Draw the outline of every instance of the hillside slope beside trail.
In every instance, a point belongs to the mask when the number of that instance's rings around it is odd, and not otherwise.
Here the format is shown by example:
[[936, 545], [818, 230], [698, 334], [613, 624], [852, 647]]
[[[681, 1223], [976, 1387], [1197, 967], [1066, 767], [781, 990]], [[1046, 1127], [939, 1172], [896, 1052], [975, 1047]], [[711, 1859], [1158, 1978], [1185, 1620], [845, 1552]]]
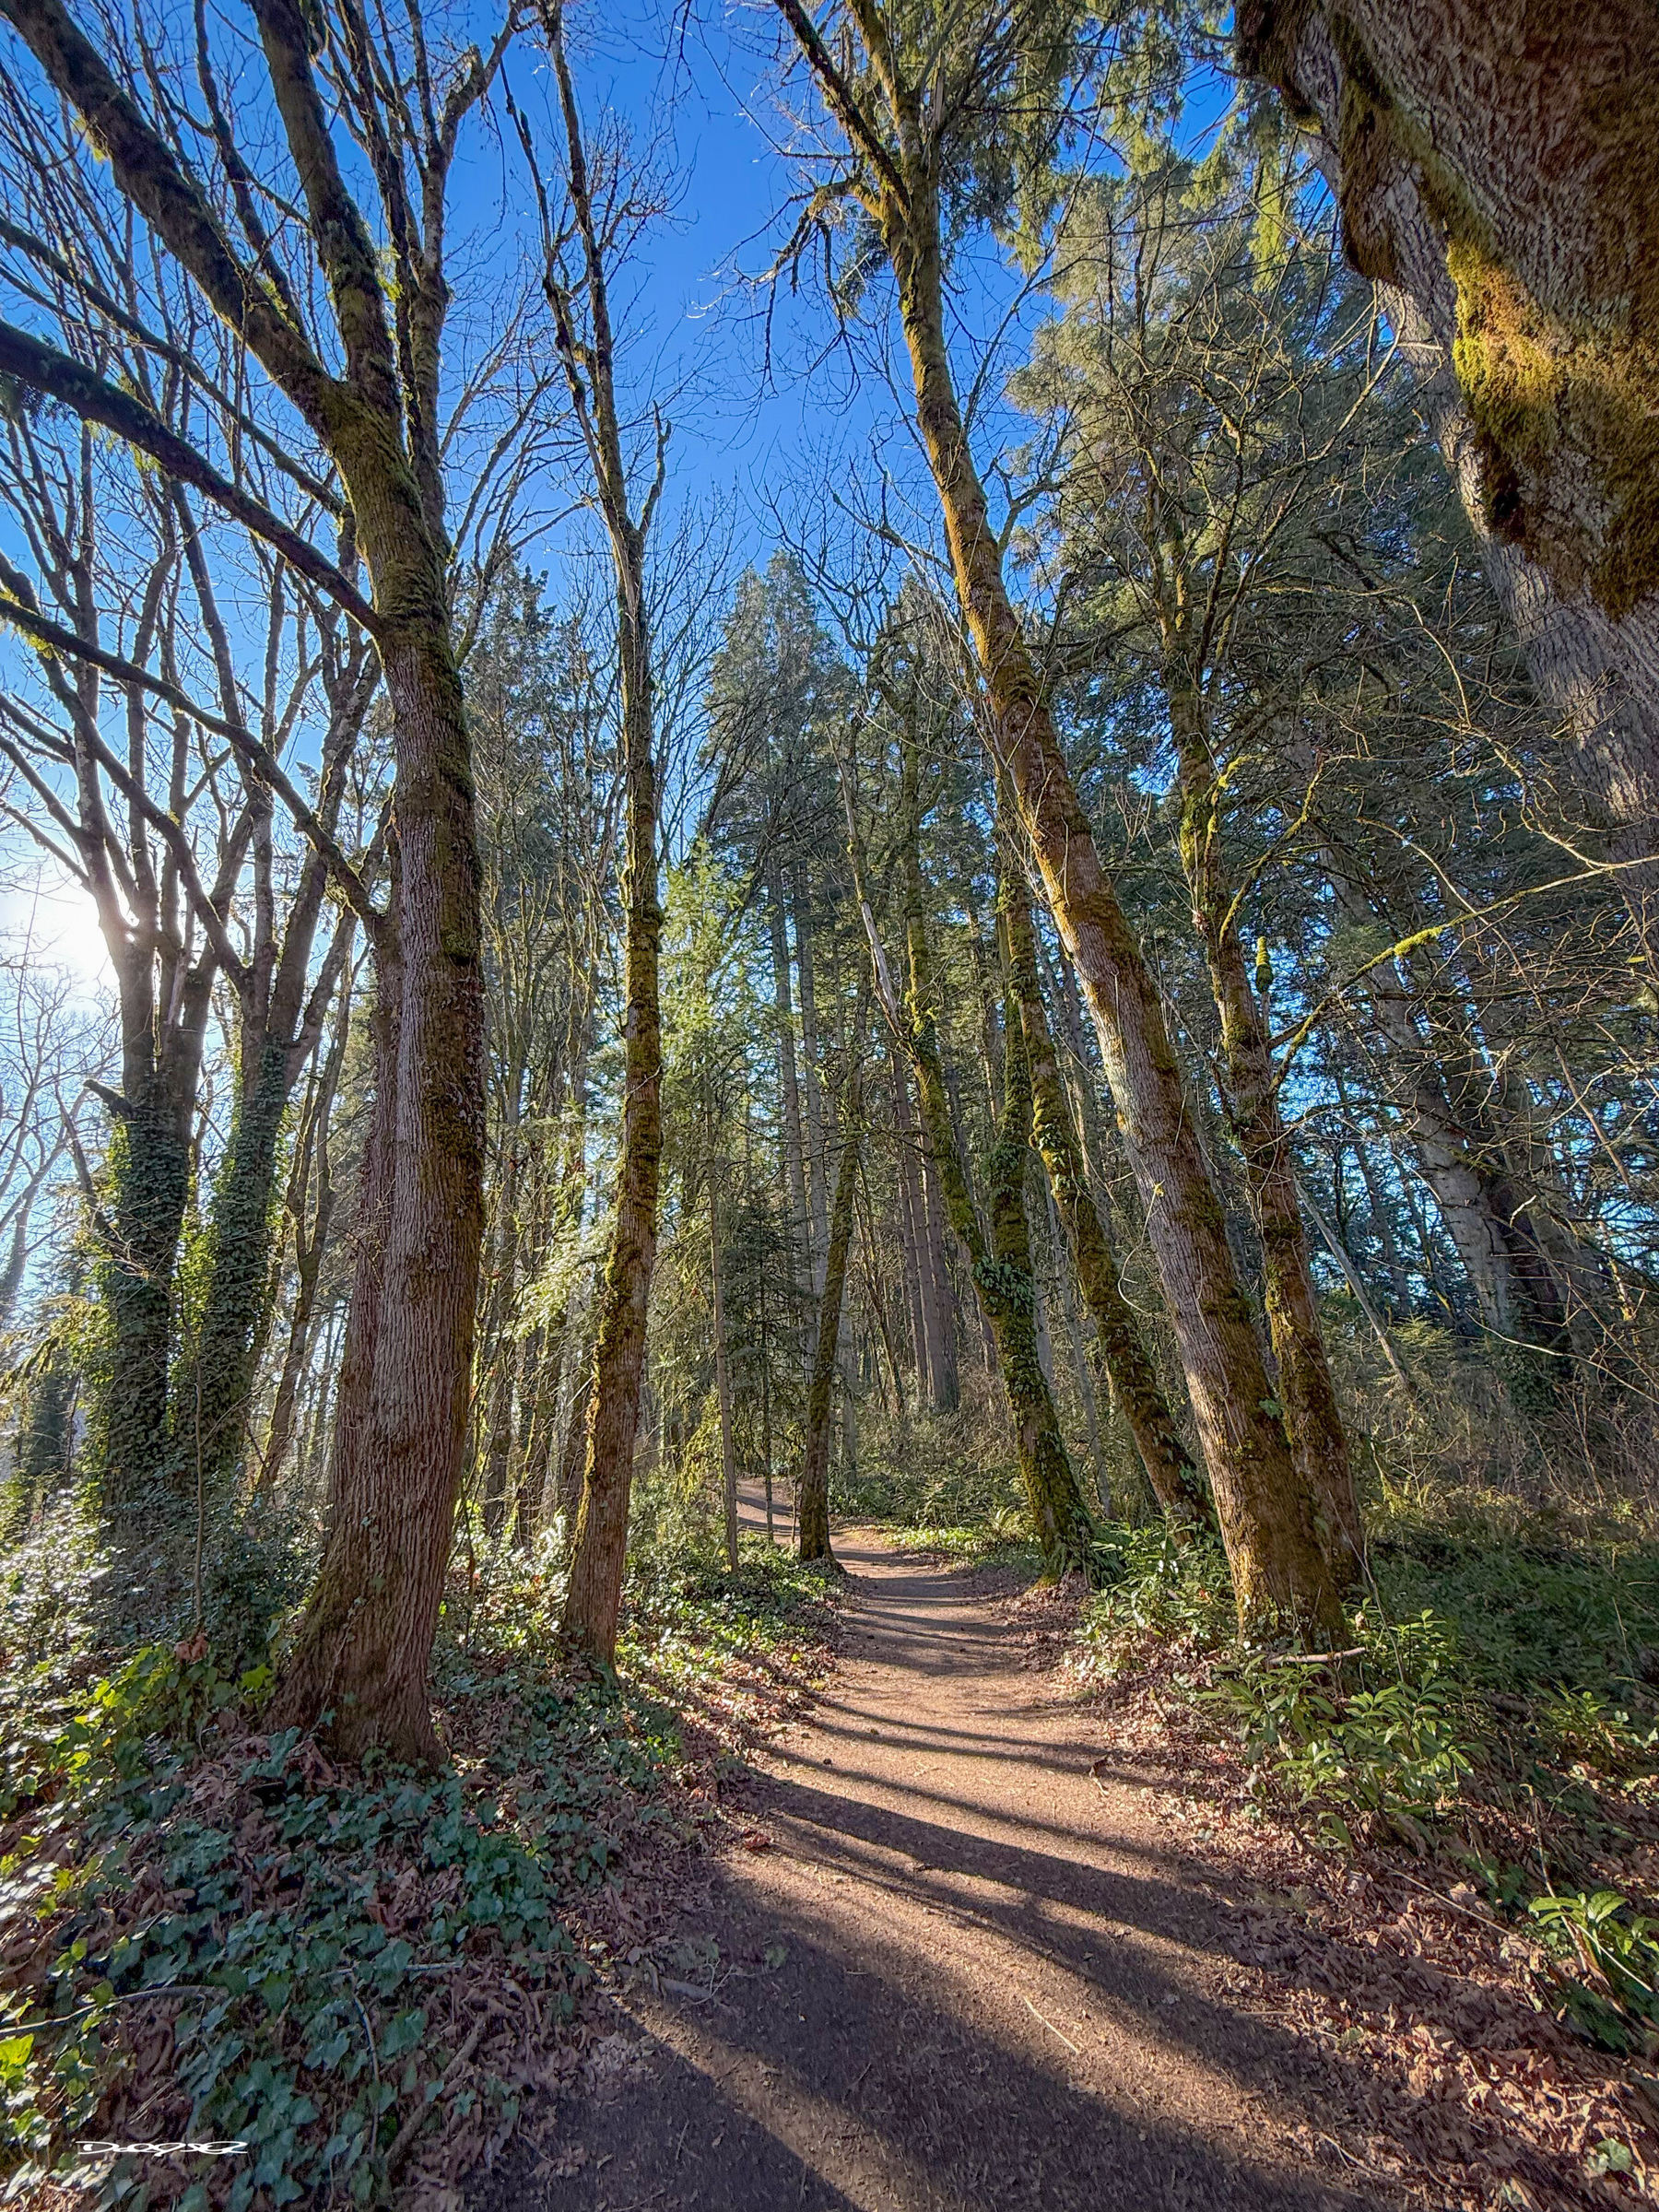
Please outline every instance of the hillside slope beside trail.
[[837, 1547], [852, 1581], [842, 1661], [806, 1724], [792, 1729], [738, 1787], [751, 1847], [717, 1861], [708, 1890], [670, 1945], [659, 1989], [623, 1995], [545, 2150], [526, 2138], [478, 2192], [479, 2206], [562, 2212], [771, 2212], [857, 2206], [861, 2212], [1100, 2212], [1108, 2206], [1332, 2208], [1378, 2202], [1380, 2191], [1356, 2168], [1347, 2188], [1313, 2162], [1323, 2086], [1318, 2059], [1295, 2036], [1230, 2001], [1229, 1909], [1157, 1831], [1139, 1790], [1109, 1777], [1098, 1725], [1051, 1680], [1031, 1673], [982, 1583], [900, 1555], [869, 1532], [849, 1531]]

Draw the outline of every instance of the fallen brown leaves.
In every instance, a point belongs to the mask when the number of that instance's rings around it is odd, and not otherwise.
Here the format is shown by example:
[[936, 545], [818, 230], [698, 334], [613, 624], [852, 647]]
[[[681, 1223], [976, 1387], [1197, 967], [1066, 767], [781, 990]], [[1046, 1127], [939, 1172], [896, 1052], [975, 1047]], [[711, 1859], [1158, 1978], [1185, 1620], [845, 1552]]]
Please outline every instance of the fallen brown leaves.
[[[1659, 2197], [1659, 2082], [1575, 2036], [1554, 2017], [1547, 1957], [1527, 1928], [1504, 1920], [1447, 1860], [1406, 1852], [1380, 1838], [1347, 1853], [1331, 1849], [1290, 1812], [1260, 1806], [1240, 1752], [1211, 1735], [1171, 1679], [1194, 1655], [1177, 1647], [1091, 1697], [1111, 1747], [1096, 1767], [1102, 1790], [1135, 1791], [1189, 1883], [1209, 1891], [1229, 1913], [1235, 1933], [1220, 1985], [1229, 1999], [1295, 2030], [1319, 2057], [1329, 2085], [1324, 2129], [1309, 2131], [1308, 2152], [1350, 2182], [1357, 2167], [1400, 2202], [1432, 2212], [1512, 2206], [1541, 2212], [1640, 2203]], [[1021, 1599], [1009, 1620], [1047, 1649], [1063, 1605], [1057, 1592]], [[1605, 2171], [1606, 2145], [1623, 2147], [1630, 2171]]]

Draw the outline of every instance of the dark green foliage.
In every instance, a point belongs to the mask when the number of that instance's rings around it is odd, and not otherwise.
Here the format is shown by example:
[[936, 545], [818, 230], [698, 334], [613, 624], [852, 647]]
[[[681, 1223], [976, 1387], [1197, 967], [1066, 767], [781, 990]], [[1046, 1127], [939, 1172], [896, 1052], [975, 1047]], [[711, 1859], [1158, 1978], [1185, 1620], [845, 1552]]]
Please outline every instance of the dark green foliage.
[[[0, 1942], [0, 2068], [5, 2162], [15, 2173], [72, 2159], [75, 2134], [131, 2135], [121, 2116], [142, 2102], [147, 2135], [247, 2142], [247, 2156], [213, 2168], [214, 2203], [375, 2202], [393, 2193], [390, 2148], [428, 2107], [466, 2028], [451, 2029], [450, 1995], [498, 1983], [533, 1994], [546, 2030], [569, 2014], [591, 1973], [578, 1934], [585, 1900], [625, 1865], [635, 1840], [672, 1817], [660, 1779], [679, 1759], [678, 1708], [736, 1655], [799, 1641], [823, 1613], [822, 1586], [784, 1555], [747, 1550], [737, 1577], [660, 1556], [635, 1577], [620, 1680], [564, 1676], [555, 1637], [558, 1586], [532, 1562], [481, 1576], [458, 1567], [435, 1660], [435, 1685], [456, 1764], [436, 1777], [371, 1761], [363, 1772], [334, 1769], [296, 1732], [263, 1735], [253, 1718], [271, 1676], [263, 1663], [238, 1675], [229, 1645], [148, 1643], [98, 1673], [94, 1641], [110, 1611], [98, 1591], [124, 1569], [101, 1556], [94, 1524], [71, 1514], [58, 1544], [13, 1554], [0, 1634], [37, 1657], [6, 1671], [0, 1719], [0, 1885], [16, 1908]], [[512, 2036], [444, 2091], [444, 2116], [498, 2138], [512, 2124], [526, 2081], [505, 2058]], [[153, 2167], [117, 2158], [102, 2181], [104, 2203], [205, 2205], [203, 2170], [159, 2199]], [[170, 1989], [171, 2046], [127, 2032], [157, 2016], [139, 1999]], [[273, 1595], [251, 1550], [242, 1566], [251, 1610], [270, 1612]]]
[[91, 1446], [109, 1511], [134, 1514], [140, 1500], [156, 1498], [169, 1472], [169, 1371], [173, 1333], [172, 1275], [190, 1186], [190, 1147], [170, 1127], [135, 1116], [114, 1123], [108, 1157], [109, 1234], [100, 1256], [97, 1280], [109, 1314], [109, 1368], [103, 1385], [95, 1394]]
[[229, 1147], [215, 1185], [208, 1229], [207, 1276], [195, 1343], [175, 1382], [174, 1436], [185, 1487], [194, 1488], [198, 1471], [206, 1494], [218, 1500], [234, 1479], [241, 1456], [269, 1288], [271, 1248], [276, 1212], [278, 1146], [288, 1099], [287, 1053], [278, 1041], [265, 1047], [252, 1094], [239, 1102]]

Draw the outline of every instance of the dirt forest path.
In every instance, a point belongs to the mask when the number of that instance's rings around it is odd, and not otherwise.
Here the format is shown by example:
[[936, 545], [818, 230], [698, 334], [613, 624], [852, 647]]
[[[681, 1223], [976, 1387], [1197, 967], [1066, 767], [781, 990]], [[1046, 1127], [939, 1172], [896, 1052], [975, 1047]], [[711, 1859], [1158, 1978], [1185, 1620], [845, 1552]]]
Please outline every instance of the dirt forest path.
[[1102, 1732], [1041, 1677], [1021, 1669], [1017, 1641], [960, 1574], [903, 1557], [866, 1530], [837, 1539], [852, 1583], [841, 1660], [829, 1686], [741, 1790], [743, 1811], [773, 1839], [769, 1849], [723, 1857], [674, 1954], [682, 1963], [656, 1994], [629, 1994], [562, 2109], [550, 2151], [511, 2154], [484, 2195], [495, 2212], [1107, 2212], [1108, 2207], [1339, 2207], [1375, 2203], [1377, 2194], [1336, 2191], [1296, 2145], [1319, 2127], [1318, 2086], [1294, 2037], [1228, 2001], [1227, 1908], [1158, 1830], [1136, 1787], [1113, 1780]]

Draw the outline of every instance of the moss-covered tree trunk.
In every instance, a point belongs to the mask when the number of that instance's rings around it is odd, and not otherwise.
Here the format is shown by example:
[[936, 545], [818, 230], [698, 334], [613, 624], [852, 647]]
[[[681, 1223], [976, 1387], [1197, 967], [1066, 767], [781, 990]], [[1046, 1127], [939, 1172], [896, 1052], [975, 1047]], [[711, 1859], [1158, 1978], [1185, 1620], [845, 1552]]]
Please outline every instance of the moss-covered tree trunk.
[[937, 1037], [935, 985], [921, 879], [915, 741], [906, 732], [903, 753], [904, 902], [909, 983], [903, 1038], [916, 1076], [923, 1121], [952, 1230], [969, 1256], [978, 1301], [993, 1340], [1008, 1406], [1035, 1539], [1051, 1573], [1088, 1563], [1091, 1521], [1071, 1462], [1039, 1353], [1036, 1298], [1025, 1194], [1032, 1124], [1031, 1079], [1018, 1011], [1010, 1003], [1004, 1011], [1003, 1118], [984, 1171], [989, 1233], [982, 1226], [956, 1138]]
[[906, 1065], [897, 1060], [892, 1067], [895, 1124], [908, 1239], [907, 1256], [911, 1268], [918, 1373], [926, 1400], [934, 1412], [953, 1413], [960, 1401], [954, 1311], [945, 1263], [936, 1178], [927, 1149], [925, 1132], [918, 1129], [910, 1095]]
[[728, 1571], [735, 1575], [738, 1566], [738, 1499], [732, 1383], [727, 1334], [718, 1193], [719, 1163], [712, 1157], [709, 1163], [709, 1217], [712, 1294], [722, 1476], [722, 1507]]
[[1540, 695], [1575, 736], [1583, 787], [1608, 821], [1653, 973], [1659, 975], [1659, 177], [1651, 114], [1659, 93], [1659, 24], [1651, 8], [1609, 0], [1575, 11], [1477, 6], [1475, 0], [1255, 0], [1237, 12], [1238, 49], [1244, 71], [1274, 82], [1317, 139], [1320, 159], [1340, 204], [1349, 260], [1382, 287], [1383, 306], [1418, 374], [1422, 406], [1481, 542], [1484, 564], [1517, 634]]
[[[920, 154], [906, 157], [903, 200], [886, 188], [876, 202], [895, 277], [916, 395], [916, 419], [939, 498], [957, 589], [985, 691], [993, 746], [1016, 791], [1023, 823], [1054, 918], [1083, 985], [1146, 1210], [1148, 1234], [1175, 1328], [1243, 1622], [1330, 1635], [1342, 1630], [1347, 1546], [1322, 1525], [1318, 1503], [1297, 1475], [1228, 1243], [1224, 1213], [1203, 1159], [1157, 991], [1109, 879], [1058, 740], [1037, 667], [1006, 588], [1002, 554], [969, 446], [946, 347], [938, 187]], [[921, 143], [909, 108], [897, 116], [901, 142]]]
[[789, 1250], [792, 1265], [792, 1303], [812, 1278], [809, 1211], [805, 1166], [804, 1133], [796, 1056], [786, 916], [781, 871], [774, 857], [768, 873], [767, 901], [782, 1113], [781, 1133], [791, 1211]]
[[209, 1218], [209, 1272], [194, 1359], [180, 1394], [178, 1424], [182, 1441], [199, 1458], [207, 1494], [217, 1496], [228, 1488], [240, 1462], [256, 1376], [257, 1350], [270, 1284], [281, 1131], [289, 1095], [288, 1054], [281, 1042], [267, 1039], [259, 1050], [252, 1085], [241, 1088], [226, 1154], [215, 1183]]
[[97, 1273], [110, 1324], [110, 1372], [94, 1412], [103, 1502], [118, 1515], [160, 1498], [170, 1481], [182, 1481], [170, 1416], [170, 1376], [175, 1339], [175, 1273], [192, 1177], [192, 1127], [216, 966], [206, 956], [186, 970], [163, 956], [146, 930], [118, 931], [112, 924], [104, 934], [115, 945], [121, 1041], [121, 1089], [93, 1086], [112, 1117], [105, 1195], [94, 1208], [100, 1255]]
[[191, 1178], [190, 1142], [165, 1102], [143, 1096], [134, 1104], [124, 1097], [111, 1137], [108, 1158], [109, 1195], [97, 1274], [110, 1322], [110, 1373], [100, 1397], [100, 1490], [105, 1505], [117, 1515], [160, 1496], [172, 1467], [170, 1378], [174, 1339], [175, 1271]]
[[1221, 863], [1221, 784], [1208, 735], [1205, 701], [1179, 646], [1166, 642], [1165, 677], [1181, 788], [1180, 851], [1219, 1020], [1229, 1117], [1242, 1157], [1245, 1183], [1263, 1251], [1265, 1301], [1286, 1428], [1297, 1473], [1318, 1514], [1321, 1538], [1345, 1587], [1359, 1575], [1364, 1541], [1344, 1427], [1326, 1354], [1311, 1271], [1294, 1161], [1278, 1106], [1278, 1084], [1260, 1006], [1246, 966], [1234, 902]]
[[1176, 1522], [1189, 1524], [1209, 1512], [1203, 1481], [1191, 1461], [1127, 1300], [1119, 1287], [1119, 1266], [1094, 1201], [1041, 994], [1031, 914], [1017, 866], [1006, 870], [1002, 900], [1011, 982], [1022, 1028], [1032, 1090], [1034, 1135], [1083, 1297], [1096, 1327], [1106, 1372], [1159, 1507]]
[[[418, 596], [420, 537], [402, 540], [407, 568], [376, 579], [377, 598], [414, 599], [418, 615], [380, 641], [398, 745], [396, 941], [377, 962], [376, 992], [395, 1001], [376, 1010], [375, 1106], [355, 1229], [360, 1244], [335, 1427], [328, 1532], [317, 1578], [274, 1701], [276, 1725], [326, 1725], [331, 1743], [347, 1757], [375, 1747], [417, 1761], [438, 1756], [426, 1678], [446, 1571], [467, 1418], [483, 1218], [484, 1078], [478, 880], [467, 727], [448, 629], [446, 580], [429, 535]], [[374, 572], [375, 522], [359, 505], [359, 530]]]

